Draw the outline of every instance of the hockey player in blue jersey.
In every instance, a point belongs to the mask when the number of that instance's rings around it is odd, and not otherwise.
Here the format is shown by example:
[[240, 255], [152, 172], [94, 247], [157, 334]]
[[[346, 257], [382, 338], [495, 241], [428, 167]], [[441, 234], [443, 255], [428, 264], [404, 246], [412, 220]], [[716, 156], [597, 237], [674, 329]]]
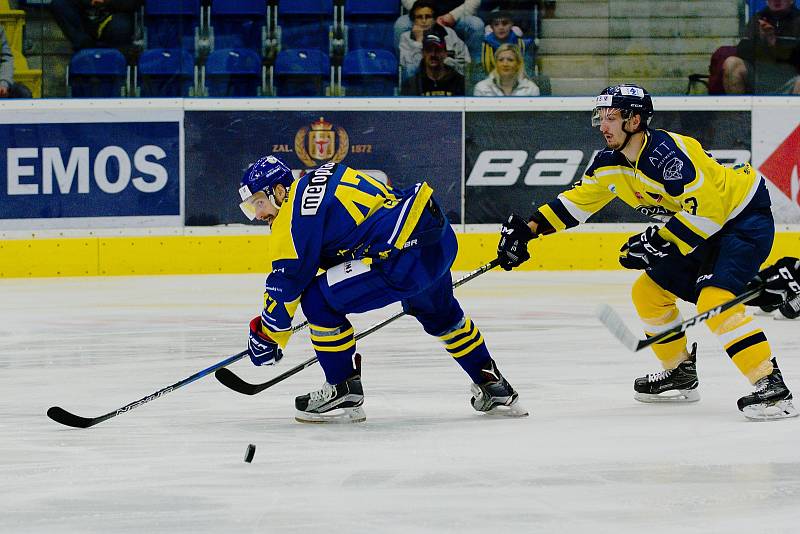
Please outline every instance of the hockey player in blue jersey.
[[[648, 128], [654, 111], [650, 95], [640, 86], [625, 84], [609, 87], [596, 97], [592, 125], [599, 128], [608, 148], [598, 153], [580, 181], [553, 200], [539, 207], [527, 220], [513, 214], [503, 226], [498, 252], [502, 268], [509, 270], [530, 258], [527, 247], [531, 239], [577, 226], [616, 197], [633, 208], [665, 223], [631, 237], [622, 247], [619, 260], [622, 267], [644, 271], [632, 287], [632, 300], [650, 335], [683, 322], [676, 299], [696, 303], [698, 312], [709, 311], [744, 291], [770, 253], [775, 231], [769, 196], [763, 177], [748, 164], [728, 168], [716, 162], [694, 138], [667, 131]], [[798, 416], [765, 333], [746, 313], [744, 303], [705, 321], [734, 364], [756, 389], [738, 401], [738, 408], [751, 420], [772, 420]], [[691, 402], [699, 399], [694, 347], [688, 351], [684, 332], [651, 345], [664, 370], [634, 380], [635, 399], [644, 402]], [[759, 299], [766, 304], [778, 304], [799, 294], [798, 259], [786, 257], [760, 273], [770, 283]]]
[[481, 333], [454, 298], [450, 270], [458, 249], [455, 234], [432, 196], [433, 190], [424, 182], [406, 190], [394, 190], [362, 172], [337, 163], [325, 163], [295, 181], [289, 168], [275, 156], [263, 157], [248, 168], [240, 183], [241, 210], [250, 218], [263, 221], [272, 227], [270, 246], [272, 268], [266, 280], [262, 314], [251, 320], [248, 351], [254, 365], [277, 364], [292, 332], [291, 323], [298, 304], [309, 322], [311, 342], [327, 380], [321, 389], [295, 398], [298, 422], [357, 422], [365, 420], [360, 360], [348, 314], [366, 312], [400, 300], [405, 311], [416, 318], [427, 333], [440, 339], [449, 353], [471, 378], [472, 406], [478, 411], [494, 415], [525, 416], [528, 412], [518, 404], [518, 394], [499, 371], [489, 353]]

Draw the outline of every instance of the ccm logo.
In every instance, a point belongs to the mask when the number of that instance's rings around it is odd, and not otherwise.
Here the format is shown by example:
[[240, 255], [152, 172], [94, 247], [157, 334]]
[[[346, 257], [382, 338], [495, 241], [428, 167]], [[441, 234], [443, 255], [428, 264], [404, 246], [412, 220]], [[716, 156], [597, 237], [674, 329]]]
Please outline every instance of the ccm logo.
[[[89, 147], [73, 147], [65, 160], [59, 147], [28, 148], [7, 148], [7, 195], [32, 195], [60, 193], [90, 193], [90, 176], [101, 191], [111, 194], [122, 192], [129, 184], [143, 193], [154, 193], [164, 188], [168, 180], [168, 172], [158, 161], [166, 158], [166, 153], [161, 147], [154, 145], [145, 145], [137, 149], [132, 158], [121, 146], [106, 146], [92, 156]], [[110, 170], [108, 164], [113, 161]]]
[[[466, 186], [508, 186], [516, 184], [528, 159], [528, 150], [488, 150], [480, 153], [466, 181]], [[533, 186], [562, 186], [570, 184], [574, 181], [576, 173], [584, 160], [584, 152], [580, 150], [541, 150], [535, 153], [533, 160], [524, 176], [523, 184]], [[716, 150], [711, 153], [719, 162], [728, 165], [747, 163], [750, 158], [750, 150]], [[590, 158], [584, 163], [584, 170], [594, 159], [599, 150], [592, 153]]]

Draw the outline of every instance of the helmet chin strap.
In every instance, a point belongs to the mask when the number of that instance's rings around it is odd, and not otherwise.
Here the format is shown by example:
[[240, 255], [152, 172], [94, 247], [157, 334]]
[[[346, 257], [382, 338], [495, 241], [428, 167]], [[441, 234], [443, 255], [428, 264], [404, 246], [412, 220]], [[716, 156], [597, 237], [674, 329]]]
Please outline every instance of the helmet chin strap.
[[624, 150], [631, 138], [634, 134], [643, 132], [642, 130], [638, 130], [634, 132], [630, 132], [625, 129], [625, 125], [627, 125], [630, 118], [624, 120], [622, 130], [625, 134], [625, 140], [620, 147], [621, 148], [615, 149], [620, 152]]
[[276, 210], [280, 210], [281, 206], [276, 203], [276, 200], [274, 194], [272, 194], [268, 196], [268, 198], [273, 206], [274, 206]]
[[274, 188], [272, 193], [268, 195], [268, 198], [273, 206], [274, 206], [276, 210], [280, 210], [280, 209], [288, 194], [288, 189], [284, 188], [285, 194], [284, 193], [284, 198], [279, 205], [276, 201], [274, 190]]

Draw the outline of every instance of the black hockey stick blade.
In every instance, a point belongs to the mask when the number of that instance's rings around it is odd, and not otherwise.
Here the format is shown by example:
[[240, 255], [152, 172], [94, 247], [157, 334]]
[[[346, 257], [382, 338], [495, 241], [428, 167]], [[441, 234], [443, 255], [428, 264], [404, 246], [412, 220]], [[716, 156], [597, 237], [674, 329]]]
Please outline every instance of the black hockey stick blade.
[[631, 331], [617, 312], [607, 304], [602, 304], [598, 306], [595, 313], [598, 318], [614, 336], [629, 350], [636, 352], [684, 331], [691, 327], [719, 314], [737, 305], [751, 300], [759, 295], [763, 289], [763, 284], [749, 290], [709, 310], [699, 314], [675, 326], [662, 331], [648, 338], [640, 339]]
[[[233, 390], [246, 395], [254, 395], [290, 377], [304, 369], [314, 364], [318, 361], [315, 356], [277, 376], [263, 383], [254, 384], [246, 381], [227, 368], [220, 368], [215, 372], [215, 376], [220, 383]], [[499, 260], [497, 258], [471, 272], [453, 283], [453, 288], [456, 288], [470, 280], [490, 270], [499, 265]], [[355, 336], [356, 341], [372, 333], [405, 315], [405, 312], [399, 312], [385, 320], [370, 327]]]
[[104, 416], [93, 418], [82, 417], [71, 413], [58, 406], [53, 406], [47, 410], [47, 416], [51, 418], [54, 421], [66, 426], [78, 428], [87, 428], [95, 425], [111, 416]]

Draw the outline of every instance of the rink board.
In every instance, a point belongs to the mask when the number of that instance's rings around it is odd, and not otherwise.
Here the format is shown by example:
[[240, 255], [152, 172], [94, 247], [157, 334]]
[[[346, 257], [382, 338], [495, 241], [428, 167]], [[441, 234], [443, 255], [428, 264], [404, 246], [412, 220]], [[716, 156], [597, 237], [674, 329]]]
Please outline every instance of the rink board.
[[[264, 273], [268, 270], [270, 236], [255, 234], [234, 235], [108, 236], [0, 240], [0, 255], [5, 259], [0, 265], [0, 278], [72, 276], [177, 274], [214, 274]], [[533, 242], [530, 247], [533, 259], [522, 266], [520, 270], [611, 270], [620, 268], [617, 260], [619, 248], [634, 231], [575, 231], [556, 234]], [[499, 233], [475, 233], [459, 233], [459, 252], [453, 270], [471, 270], [494, 258]], [[800, 230], [777, 233], [770, 259], [800, 255]]]

